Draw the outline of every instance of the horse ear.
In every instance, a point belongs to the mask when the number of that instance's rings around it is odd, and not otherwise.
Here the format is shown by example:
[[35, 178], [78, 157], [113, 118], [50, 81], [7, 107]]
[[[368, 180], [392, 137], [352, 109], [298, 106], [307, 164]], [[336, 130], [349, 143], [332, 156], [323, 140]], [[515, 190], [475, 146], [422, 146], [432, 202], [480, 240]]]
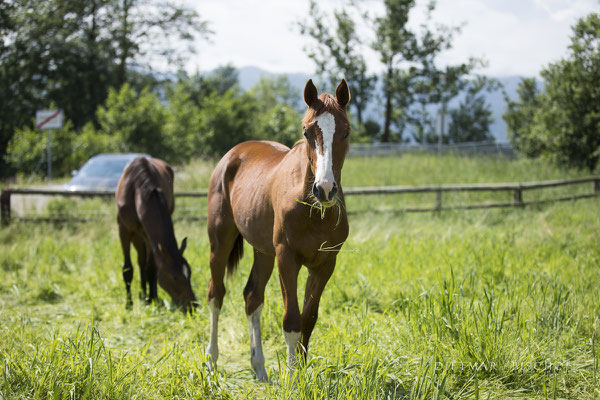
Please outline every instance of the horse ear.
[[343, 108], [345, 108], [349, 102], [351, 97], [349, 88], [347, 83], [345, 79], [342, 79], [338, 86], [337, 87], [335, 93], [336, 95], [336, 99], [339, 105]]
[[304, 100], [307, 106], [310, 107], [314, 105], [318, 98], [318, 93], [317, 89], [312, 80], [313, 79], [309, 79], [306, 84], [304, 90]]
[[187, 243], [187, 237], [185, 237], [182, 241], [180, 249], [180, 253], [182, 256], [185, 249], [186, 249]]

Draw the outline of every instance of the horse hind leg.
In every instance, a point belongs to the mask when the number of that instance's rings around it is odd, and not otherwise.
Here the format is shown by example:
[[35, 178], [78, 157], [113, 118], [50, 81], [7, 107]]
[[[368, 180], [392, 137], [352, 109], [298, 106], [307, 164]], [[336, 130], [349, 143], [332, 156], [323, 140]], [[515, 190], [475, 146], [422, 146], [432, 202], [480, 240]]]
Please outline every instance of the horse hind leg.
[[265, 288], [271, 276], [274, 265], [274, 257], [259, 252], [255, 249], [253, 265], [248, 281], [244, 290], [244, 296], [248, 321], [250, 345], [251, 351], [251, 365], [256, 375], [257, 380], [264, 382], [268, 382], [268, 376], [265, 367], [265, 361], [262, 348], [261, 329], [260, 319], [264, 301], [264, 294]]
[[123, 255], [124, 255], [124, 264], [122, 268], [122, 275], [125, 283], [127, 300], [126, 301], [126, 308], [130, 309], [133, 305], [131, 293], [131, 284], [133, 277], [133, 268], [131, 262], [130, 254], [131, 234], [125, 227], [119, 224], [119, 233]]

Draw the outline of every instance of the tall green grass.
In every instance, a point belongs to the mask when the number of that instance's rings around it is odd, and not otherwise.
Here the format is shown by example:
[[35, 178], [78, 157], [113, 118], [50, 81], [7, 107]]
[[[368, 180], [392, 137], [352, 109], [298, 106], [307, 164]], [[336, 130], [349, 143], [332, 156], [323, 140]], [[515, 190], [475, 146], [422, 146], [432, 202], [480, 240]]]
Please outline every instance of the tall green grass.
[[[281, 333], [282, 299], [276, 276], [268, 284], [262, 322], [266, 365], [273, 384], [259, 384], [253, 379], [242, 293], [252, 263], [251, 257], [243, 257], [239, 270], [228, 281], [221, 322], [219, 372], [208, 371], [204, 351], [208, 339], [209, 317], [205, 301], [209, 276], [205, 222], [178, 221], [175, 228], [178, 239], [189, 236], [186, 256], [192, 268], [192, 286], [202, 303], [194, 317], [172, 310], [166, 293], [159, 293], [165, 304], [148, 306], [136, 300], [132, 310], [125, 310], [125, 291], [121, 276], [122, 257], [115, 222], [106, 218], [91, 224], [65, 224], [15, 223], [0, 232], [0, 398], [132, 398], [425, 399], [600, 398], [600, 348], [598, 342], [600, 323], [600, 216], [597, 198], [521, 209], [410, 214], [399, 212], [364, 212], [350, 215], [350, 236], [338, 258], [337, 268], [323, 295], [317, 326], [311, 339], [308, 364], [299, 369], [295, 385], [285, 385], [285, 344]], [[344, 185], [353, 186], [365, 168], [352, 169], [353, 162], [372, 166], [374, 177], [386, 165], [351, 158], [345, 167]], [[444, 173], [429, 157], [410, 156], [391, 161]], [[518, 171], [521, 161], [503, 161], [505, 165], [492, 174], [476, 179], [501, 181], [526, 180], [500, 176], [502, 171]], [[539, 166], [528, 168], [531, 180], [575, 176]], [[300, 296], [307, 271], [303, 270], [300, 275]], [[139, 275], [136, 269], [133, 290], [137, 291]], [[381, 177], [368, 184], [387, 184]], [[483, 171], [487, 161], [481, 160], [477, 169]]]

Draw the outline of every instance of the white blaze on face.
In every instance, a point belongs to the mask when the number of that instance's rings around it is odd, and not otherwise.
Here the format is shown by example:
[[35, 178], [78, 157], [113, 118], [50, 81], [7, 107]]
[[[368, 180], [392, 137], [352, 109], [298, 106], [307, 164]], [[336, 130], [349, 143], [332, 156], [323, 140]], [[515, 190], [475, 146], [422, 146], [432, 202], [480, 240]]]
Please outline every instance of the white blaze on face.
[[334, 185], [335, 180], [333, 172], [333, 161], [332, 154], [333, 140], [336, 126], [334, 117], [330, 112], [326, 112], [315, 118], [315, 123], [320, 129], [322, 133], [323, 143], [323, 148], [320, 150], [317, 142], [315, 144], [317, 151], [317, 159], [315, 177], [315, 183], [322, 188], [327, 196], [328, 196]]

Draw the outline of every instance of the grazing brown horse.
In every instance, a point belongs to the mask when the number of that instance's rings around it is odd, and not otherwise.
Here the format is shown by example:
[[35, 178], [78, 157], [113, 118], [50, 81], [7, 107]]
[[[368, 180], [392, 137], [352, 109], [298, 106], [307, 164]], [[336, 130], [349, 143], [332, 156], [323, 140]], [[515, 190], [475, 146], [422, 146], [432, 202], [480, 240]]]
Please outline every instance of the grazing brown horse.
[[157, 281], [169, 294], [177, 305], [185, 310], [190, 310], [195, 303], [195, 297], [190, 284], [191, 269], [183, 256], [183, 252], [186, 246], [186, 239], [182, 240], [181, 248], [177, 247], [171, 216], [174, 209], [173, 181], [174, 175], [172, 168], [165, 162], [154, 158], [138, 157], [126, 167], [120, 180], [116, 192], [117, 218], [121, 243], [124, 256], [123, 276], [127, 293], [127, 306], [132, 307], [131, 288], [133, 269], [130, 257], [130, 245], [132, 241], [137, 251], [141, 277], [142, 295], [149, 302], [157, 299]]
[[[208, 232], [210, 243], [210, 257], [211, 279], [209, 283], [208, 302], [211, 315], [211, 333], [207, 352], [214, 367], [218, 358], [217, 332], [219, 315], [225, 293], [224, 280], [225, 271], [232, 273], [242, 255], [244, 238], [254, 249], [253, 265], [244, 293], [251, 348], [251, 365], [258, 380], [268, 380], [262, 351], [260, 317], [263, 304], [265, 287], [271, 275], [276, 258], [284, 305], [283, 333], [287, 346], [287, 363], [293, 375], [297, 351], [305, 358], [310, 337], [316, 322], [321, 294], [335, 267], [337, 254], [348, 235], [348, 225], [341, 182], [341, 171], [349, 146], [350, 127], [346, 110], [351, 95], [345, 79], [339, 84], [334, 97], [326, 93], [319, 95], [311, 79], [304, 88], [304, 100], [308, 107], [302, 122], [304, 138], [291, 149], [281, 144], [269, 141], [248, 141], [235, 146], [220, 160], [211, 177], [208, 195]], [[309, 269], [302, 314], [299, 308], [297, 296], [297, 279], [302, 264]]]

